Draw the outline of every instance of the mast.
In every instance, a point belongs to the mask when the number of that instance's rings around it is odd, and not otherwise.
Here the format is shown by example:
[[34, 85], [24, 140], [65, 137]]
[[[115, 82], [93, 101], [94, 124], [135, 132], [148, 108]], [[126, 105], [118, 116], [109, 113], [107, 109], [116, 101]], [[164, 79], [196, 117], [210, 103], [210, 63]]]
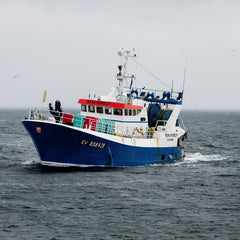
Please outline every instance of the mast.
[[[133, 80], [135, 80], [135, 76], [133, 75], [129, 76], [131, 75], [127, 74], [127, 65], [129, 56], [134, 58], [138, 56], [135, 53], [135, 49], [131, 50], [124, 50], [122, 47], [118, 52], [118, 54], [121, 58], [122, 56], [122, 61], [121, 65], [118, 66], [119, 72], [116, 77], [119, 82], [119, 86], [118, 89], [120, 93], [123, 93], [124, 91], [124, 89], [127, 85], [127, 79], [131, 79], [131, 80], [130, 89], [133, 83]], [[124, 83], [125, 81], [125, 85], [124, 87]]]

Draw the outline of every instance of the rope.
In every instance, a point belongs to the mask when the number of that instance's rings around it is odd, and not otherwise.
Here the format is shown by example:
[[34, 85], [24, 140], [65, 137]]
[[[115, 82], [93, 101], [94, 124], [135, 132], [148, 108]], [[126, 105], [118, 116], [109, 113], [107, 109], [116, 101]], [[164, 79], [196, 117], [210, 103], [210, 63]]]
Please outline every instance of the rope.
[[133, 60], [141, 67], [149, 74], [159, 82], [168, 88], [171, 89], [171, 87], [166, 84], [162, 81], [156, 76], [148, 70], [134, 58]]

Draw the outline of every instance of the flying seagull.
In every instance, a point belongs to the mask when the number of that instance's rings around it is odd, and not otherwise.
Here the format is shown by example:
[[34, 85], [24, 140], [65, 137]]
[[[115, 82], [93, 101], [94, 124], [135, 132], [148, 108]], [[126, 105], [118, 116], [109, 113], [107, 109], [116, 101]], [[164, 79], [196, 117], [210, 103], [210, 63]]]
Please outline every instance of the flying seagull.
[[20, 74], [17, 74], [13, 76], [12, 79], [14, 79], [20, 76]]
[[231, 49], [232, 52], [234, 52], [238, 50], [240, 48], [235, 48]]

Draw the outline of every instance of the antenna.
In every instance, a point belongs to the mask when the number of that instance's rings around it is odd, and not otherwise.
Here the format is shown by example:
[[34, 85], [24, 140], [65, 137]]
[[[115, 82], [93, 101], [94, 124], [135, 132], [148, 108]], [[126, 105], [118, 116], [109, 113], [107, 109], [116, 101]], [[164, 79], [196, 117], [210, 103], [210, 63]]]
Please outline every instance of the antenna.
[[172, 99], [173, 91], [173, 83], [174, 81], [172, 79], [171, 92], [171, 97]]
[[[183, 82], [182, 93], [183, 95], [185, 85], [186, 77], [186, 72], [188, 60], [189, 45], [189, 41], [187, 47], [186, 51], [186, 55], [185, 62], [184, 71]], [[183, 100], [183, 97], [182, 98]]]

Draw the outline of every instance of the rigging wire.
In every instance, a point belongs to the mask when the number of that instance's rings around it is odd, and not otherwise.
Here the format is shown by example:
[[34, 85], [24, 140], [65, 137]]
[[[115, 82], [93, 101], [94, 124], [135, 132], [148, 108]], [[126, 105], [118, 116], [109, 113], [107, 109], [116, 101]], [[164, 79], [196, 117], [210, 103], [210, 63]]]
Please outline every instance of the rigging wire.
[[183, 128], [185, 131], [186, 133], [187, 131], [187, 129], [184, 124], [181, 113], [179, 113], [180, 122], [182, 123], [183, 127]]
[[166, 84], [162, 81], [156, 76], [148, 70], [134, 58], [133, 60], [142, 68], [149, 74], [158, 81], [162, 84], [166, 86], [167, 88], [171, 89], [171, 87]]

